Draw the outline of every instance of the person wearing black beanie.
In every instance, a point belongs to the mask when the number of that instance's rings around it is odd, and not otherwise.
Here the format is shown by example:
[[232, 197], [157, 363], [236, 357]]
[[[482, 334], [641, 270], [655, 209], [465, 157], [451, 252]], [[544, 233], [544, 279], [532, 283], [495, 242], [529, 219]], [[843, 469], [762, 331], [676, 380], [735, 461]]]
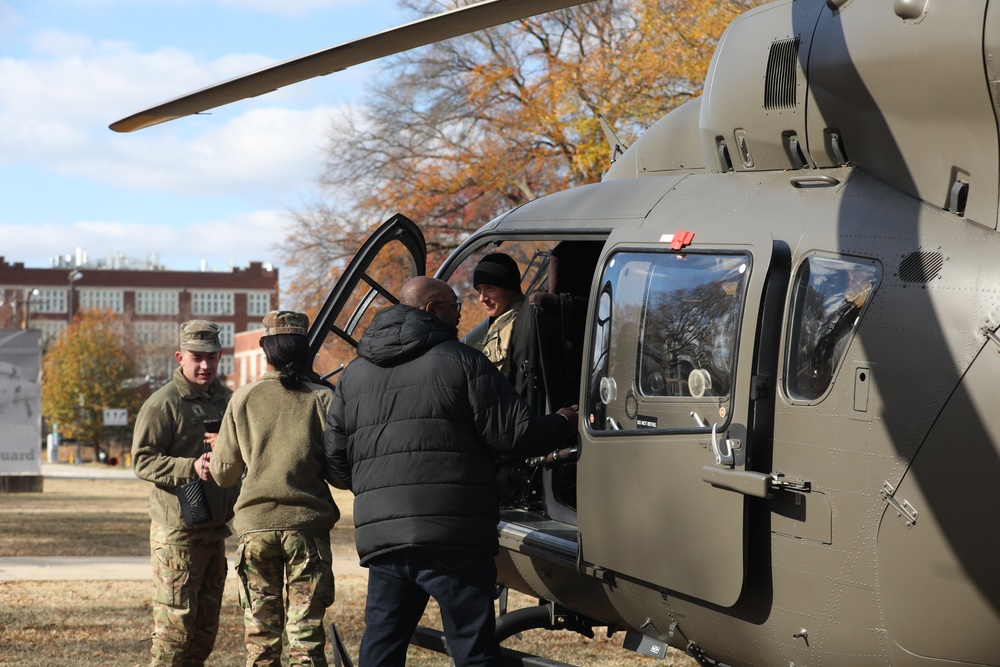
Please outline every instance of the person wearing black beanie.
[[479, 295], [479, 300], [490, 319], [490, 326], [479, 348], [505, 375], [509, 375], [506, 365], [507, 354], [517, 315], [524, 299], [520, 284], [521, 278], [519, 267], [513, 258], [503, 253], [492, 253], [483, 257], [475, 268], [473, 275], [473, 284]]

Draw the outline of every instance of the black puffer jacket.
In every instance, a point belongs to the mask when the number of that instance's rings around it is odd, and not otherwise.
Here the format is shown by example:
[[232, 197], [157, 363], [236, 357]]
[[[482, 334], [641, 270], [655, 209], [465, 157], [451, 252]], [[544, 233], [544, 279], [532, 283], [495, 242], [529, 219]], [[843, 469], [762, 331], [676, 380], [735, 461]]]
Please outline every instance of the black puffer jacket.
[[378, 312], [359, 343], [358, 356], [339, 377], [326, 428], [328, 479], [353, 490], [357, 548], [362, 564], [379, 555], [406, 548], [424, 548], [457, 551], [496, 553], [498, 510], [494, 464], [496, 453], [512, 453], [527, 456], [551, 451], [570, 435], [572, 428], [561, 414], [534, 417], [510, 384], [483, 354], [459, 341], [447, 324], [427, 312], [400, 304]]

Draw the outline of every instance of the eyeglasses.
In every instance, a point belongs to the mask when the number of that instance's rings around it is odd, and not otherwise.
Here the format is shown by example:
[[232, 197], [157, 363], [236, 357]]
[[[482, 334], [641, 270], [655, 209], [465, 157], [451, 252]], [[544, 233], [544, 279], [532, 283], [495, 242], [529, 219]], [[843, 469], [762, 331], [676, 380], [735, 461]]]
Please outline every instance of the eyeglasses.
[[458, 313], [461, 311], [462, 303], [458, 301], [453, 302], [451, 301], [432, 300], [427, 303], [433, 303], [449, 305], [454, 307]]

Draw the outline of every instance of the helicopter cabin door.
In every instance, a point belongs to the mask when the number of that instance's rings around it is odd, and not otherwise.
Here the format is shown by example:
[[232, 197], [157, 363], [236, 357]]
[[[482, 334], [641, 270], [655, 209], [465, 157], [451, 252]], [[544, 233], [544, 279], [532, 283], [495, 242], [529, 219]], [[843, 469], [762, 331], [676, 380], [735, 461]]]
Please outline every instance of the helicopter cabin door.
[[426, 248], [423, 234], [414, 222], [400, 214], [396, 214], [377, 228], [367, 239], [347, 266], [334, 286], [308, 333], [308, 339], [315, 372], [324, 379], [331, 378], [352, 359], [359, 340], [376, 312], [383, 307], [398, 303], [397, 295], [405, 282], [411, 278], [425, 274]]
[[[758, 359], [771, 366], [776, 354], [784, 286], [766, 309], [763, 302], [772, 263], [773, 241], [768, 232], [726, 229], [725, 243], [713, 243], [709, 232], [661, 234], [647, 228], [612, 234], [606, 246], [594, 289], [585, 360], [586, 383], [581, 402], [581, 453], [578, 465], [578, 517], [583, 564], [727, 607], [735, 604], [743, 588], [746, 558], [748, 497], [744, 492], [714, 485], [712, 479], [734, 488], [744, 474], [755, 481], [749, 493], [760, 491], [759, 475], [744, 473], [754, 448], [754, 402], [751, 398], [763, 378]], [[769, 432], [757, 445], [762, 453], [770, 449]], [[758, 340], [768, 341], [761, 351]]]

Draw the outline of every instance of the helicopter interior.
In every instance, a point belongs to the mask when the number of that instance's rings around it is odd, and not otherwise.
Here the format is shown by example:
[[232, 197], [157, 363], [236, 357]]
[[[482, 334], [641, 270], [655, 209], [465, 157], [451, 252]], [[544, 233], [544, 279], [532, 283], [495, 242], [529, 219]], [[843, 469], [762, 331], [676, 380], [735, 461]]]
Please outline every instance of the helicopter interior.
[[[466, 306], [462, 315], [477, 321], [462, 339], [472, 345], [483, 336], [490, 323], [489, 318], [478, 310], [478, 295], [472, 284], [473, 269], [484, 254], [502, 251], [512, 256], [521, 268], [524, 299], [519, 310], [508, 351], [509, 365], [508, 377], [537, 414], [544, 414], [578, 402], [587, 311], [592, 281], [604, 239], [574, 239], [504, 238], [502, 242], [493, 240], [479, 245], [451, 270], [447, 279]], [[567, 523], [575, 524], [575, 451], [562, 451], [558, 466], [540, 459], [527, 463], [522, 460], [506, 459], [500, 462], [498, 476], [502, 507], [530, 510], [545, 509]]]

